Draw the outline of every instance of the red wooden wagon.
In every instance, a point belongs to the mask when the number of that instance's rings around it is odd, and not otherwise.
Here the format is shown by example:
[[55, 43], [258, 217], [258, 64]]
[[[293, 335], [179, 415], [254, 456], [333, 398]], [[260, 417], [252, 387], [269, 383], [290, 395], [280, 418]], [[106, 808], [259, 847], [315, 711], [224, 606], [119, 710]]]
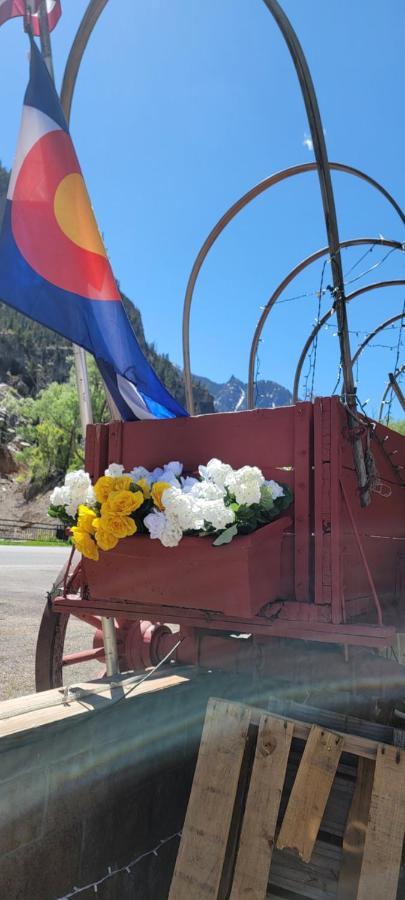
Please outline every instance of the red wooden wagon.
[[[167, 459], [180, 459], [190, 472], [215, 455], [237, 467], [248, 464], [259, 466], [266, 477], [289, 483], [294, 497], [293, 507], [280, 519], [249, 536], [239, 536], [229, 545], [215, 548], [208, 539], [184, 538], [177, 548], [167, 548], [143, 535], [122, 540], [115, 550], [100, 554], [99, 562], [83, 559], [70, 573], [45, 612], [38, 644], [37, 675], [39, 689], [61, 683], [62, 665], [103, 657], [100, 616], [115, 619], [121, 671], [155, 665], [181, 640], [172, 658], [178, 663], [249, 671], [254, 666], [261, 674], [316, 686], [317, 681], [344, 679], [352, 689], [382, 697], [388, 691], [393, 699], [405, 689], [404, 668], [388, 663], [375, 653], [378, 649], [395, 647], [397, 633], [404, 629], [405, 541], [405, 437], [366, 418], [359, 420], [358, 432], [378, 474], [371, 485], [372, 501], [365, 509], [360, 506], [346, 409], [336, 396], [286, 407], [179, 419], [88, 426], [85, 465], [94, 481], [111, 462], [121, 462], [127, 471], [137, 464], [152, 469]], [[78, 616], [95, 629], [92, 649], [63, 658], [63, 641], [68, 616]], [[176, 623], [180, 631], [175, 640], [168, 623]], [[327, 645], [328, 653], [319, 652], [319, 642]]]

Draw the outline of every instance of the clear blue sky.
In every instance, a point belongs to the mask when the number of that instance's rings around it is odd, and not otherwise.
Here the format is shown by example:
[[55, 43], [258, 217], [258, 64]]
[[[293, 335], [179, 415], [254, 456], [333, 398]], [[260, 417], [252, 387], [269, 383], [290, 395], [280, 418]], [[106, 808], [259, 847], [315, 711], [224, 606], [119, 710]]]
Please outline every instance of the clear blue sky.
[[[101, 230], [122, 289], [141, 309], [148, 339], [181, 365], [181, 313], [186, 282], [196, 253], [214, 223], [231, 204], [253, 184], [281, 168], [314, 158], [304, 142], [308, 127], [296, 76], [282, 37], [261, 0], [110, 0], [90, 41], [78, 79], [70, 127]], [[358, 166], [382, 182], [399, 201], [403, 200], [405, 129], [403, 111], [405, 9], [403, 0], [282, 0], [306, 53], [317, 90], [330, 158]], [[316, 175], [303, 175], [266, 193], [235, 220], [212, 250], [198, 282], [192, 314], [192, 365], [195, 372], [223, 381], [233, 373], [246, 380], [249, 345], [262, 305], [290, 268], [326, 242]], [[273, 379], [291, 388], [297, 357], [316, 316], [317, 298], [280, 304], [268, 321], [260, 351], [260, 377]], [[0, 29], [0, 158], [6, 166], [12, 163], [27, 72], [27, 40], [18, 19]], [[385, 201], [364, 184], [339, 173], [334, 178], [341, 238], [382, 235], [403, 241], [402, 223]], [[351, 328], [366, 331], [402, 309], [405, 288], [392, 288], [354, 300], [349, 310]], [[359, 370], [359, 393], [375, 414], [396, 351], [377, 347], [364, 353]], [[59, 86], [68, 50], [87, 3], [83, 0], [63, 0], [63, 16], [52, 36], [57, 82]], [[315, 383], [316, 393], [330, 393], [336, 380], [338, 348], [334, 327], [321, 334]], [[363, 282], [405, 277], [404, 255], [396, 252]], [[287, 297], [319, 288], [321, 269], [320, 262], [290, 286]], [[377, 249], [347, 277], [352, 278], [385, 255]], [[357, 261], [362, 251], [358, 249], [343, 256], [346, 271]], [[398, 330], [386, 332], [377, 343], [394, 346]]]

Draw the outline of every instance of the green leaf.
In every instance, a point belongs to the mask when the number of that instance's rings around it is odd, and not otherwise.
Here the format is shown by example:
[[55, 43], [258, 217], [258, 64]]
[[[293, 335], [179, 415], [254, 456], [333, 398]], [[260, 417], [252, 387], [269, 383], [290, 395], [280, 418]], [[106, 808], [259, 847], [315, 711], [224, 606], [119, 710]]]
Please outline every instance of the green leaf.
[[222, 532], [220, 534], [213, 543], [213, 546], [219, 546], [230, 543], [235, 536], [236, 536], [238, 532], [238, 528], [235, 522], [234, 524], [229, 527]]
[[274, 507], [274, 501], [272, 495], [271, 489], [267, 486], [263, 485], [261, 489], [261, 495], [260, 506], [262, 510], [268, 511]]

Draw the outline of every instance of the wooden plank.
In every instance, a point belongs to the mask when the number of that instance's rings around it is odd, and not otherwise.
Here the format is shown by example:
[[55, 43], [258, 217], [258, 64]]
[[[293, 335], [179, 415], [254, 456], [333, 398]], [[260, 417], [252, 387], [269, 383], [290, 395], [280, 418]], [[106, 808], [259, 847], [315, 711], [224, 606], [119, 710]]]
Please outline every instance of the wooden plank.
[[269, 716], [262, 716], [260, 720], [256, 749], [240, 839], [230, 900], [242, 900], [247, 897], [251, 900], [265, 900], [273, 848], [275, 841], [275, 831], [293, 732], [293, 723], [276, 719]]
[[396, 900], [405, 830], [405, 751], [398, 748], [387, 746], [378, 746], [374, 782], [372, 792], [369, 819], [364, 849], [357, 900]]
[[309, 734], [284, 818], [277, 843], [279, 849], [289, 848], [296, 850], [305, 862], [309, 862], [317, 837], [320, 825], [332, 785], [343, 747], [344, 737], [313, 725]]
[[225, 856], [231, 820], [250, 718], [250, 709], [240, 704], [209, 699], [194, 779], [168, 900], [205, 900], [217, 897]]
[[305, 403], [295, 405], [294, 427], [294, 476], [295, 562], [295, 597], [297, 601], [308, 601], [310, 595], [311, 535], [311, 505], [313, 474], [312, 469], [312, 434], [313, 414], [312, 405]]
[[343, 838], [343, 852], [338, 885], [337, 900], [356, 900], [364, 848], [375, 768], [375, 764], [370, 760], [360, 758], [358, 762], [357, 780]]

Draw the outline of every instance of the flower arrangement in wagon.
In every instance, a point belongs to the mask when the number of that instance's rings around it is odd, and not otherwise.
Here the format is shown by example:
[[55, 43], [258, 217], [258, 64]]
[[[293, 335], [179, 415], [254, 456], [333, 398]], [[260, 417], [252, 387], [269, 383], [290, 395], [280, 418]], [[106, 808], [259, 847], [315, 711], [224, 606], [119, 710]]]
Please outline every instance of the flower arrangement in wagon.
[[260, 469], [254, 466], [244, 466], [238, 470], [214, 457], [205, 465], [200, 465], [196, 474], [184, 474], [182, 463], [173, 461], [151, 471], [140, 465], [127, 474], [121, 464], [111, 464], [93, 486], [87, 473], [81, 470], [66, 474], [64, 485], [55, 488], [51, 496], [49, 514], [68, 526], [73, 546], [86, 557], [95, 560], [99, 559], [99, 550], [108, 551], [115, 548], [121, 539], [139, 534], [147, 535], [167, 548], [176, 547], [185, 536], [211, 537], [215, 547], [228, 543], [236, 536], [250, 533], [276, 519], [293, 501], [287, 485], [271, 480], [266, 480]]

